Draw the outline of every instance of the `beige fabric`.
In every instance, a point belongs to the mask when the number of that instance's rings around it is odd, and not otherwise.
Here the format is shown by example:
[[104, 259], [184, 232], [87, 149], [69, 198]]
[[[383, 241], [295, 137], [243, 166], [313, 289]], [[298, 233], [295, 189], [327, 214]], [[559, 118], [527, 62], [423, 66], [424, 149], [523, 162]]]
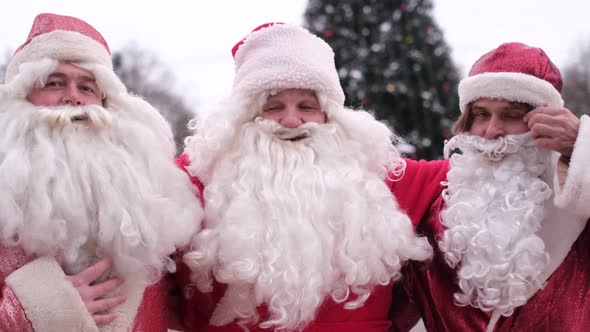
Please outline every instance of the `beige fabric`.
[[53, 257], [41, 257], [25, 265], [8, 276], [5, 283], [11, 288], [18, 298], [28, 318], [36, 332], [72, 331], [79, 332], [97, 332], [98, 330], [92, 318], [78, 293], [71, 283], [65, 279], [65, 274]]

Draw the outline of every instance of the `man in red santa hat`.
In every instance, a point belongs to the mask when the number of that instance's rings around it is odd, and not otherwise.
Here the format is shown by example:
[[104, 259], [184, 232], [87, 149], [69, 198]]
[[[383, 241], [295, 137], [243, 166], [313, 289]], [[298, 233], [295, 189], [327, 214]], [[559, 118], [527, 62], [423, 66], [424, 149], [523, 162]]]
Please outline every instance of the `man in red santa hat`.
[[190, 180], [173, 162], [174, 146], [170, 127], [157, 111], [141, 98], [130, 95], [113, 71], [109, 49], [101, 34], [85, 22], [76, 18], [51, 14], [42, 14], [36, 17], [27, 40], [16, 52], [7, 67], [6, 83], [0, 87], [0, 255], [0, 283], [2, 290], [0, 313], [0, 331], [166, 331], [165, 286], [162, 276], [176, 267], [168, 256], [188, 243], [202, 217], [202, 211]]
[[[562, 80], [558, 69], [541, 49], [518, 43], [505, 43], [481, 57], [473, 66], [468, 77], [460, 82], [459, 91], [462, 114], [454, 127], [455, 136], [445, 145], [445, 152], [461, 151], [450, 156], [450, 168], [444, 190], [433, 203], [427, 217], [422, 219], [417, 232], [427, 235], [436, 248], [433, 260], [422, 264], [409, 264], [403, 282], [397, 290], [408, 295], [407, 302], [394, 302], [394, 328], [407, 331], [421, 316], [428, 331], [588, 331], [590, 327], [590, 232], [587, 222], [589, 216], [590, 180], [587, 170], [590, 164], [585, 146], [590, 138], [590, 118], [583, 116], [580, 120], [564, 107], [561, 96]], [[399, 186], [408, 185], [401, 180]]]
[[407, 260], [423, 260], [430, 257], [431, 249], [424, 239], [415, 235], [409, 218], [398, 206], [389, 187], [404, 171], [405, 163], [392, 144], [393, 132], [365, 111], [353, 111], [344, 107], [344, 96], [335, 67], [333, 50], [323, 41], [299, 26], [272, 23], [259, 26], [233, 48], [236, 70], [231, 96], [213, 112], [195, 124], [195, 134], [189, 140], [181, 162], [197, 183], [202, 183], [205, 212], [204, 226], [193, 241], [192, 251], [183, 257], [190, 270], [178, 274], [187, 297], [184, 318], [187, 329], [195, 331], [265, 331], [269, 330], [298, 331], [383, 332], [389, 329], [388, 311], [391, 304], [392, 282], [398, 278], [402, 264]]

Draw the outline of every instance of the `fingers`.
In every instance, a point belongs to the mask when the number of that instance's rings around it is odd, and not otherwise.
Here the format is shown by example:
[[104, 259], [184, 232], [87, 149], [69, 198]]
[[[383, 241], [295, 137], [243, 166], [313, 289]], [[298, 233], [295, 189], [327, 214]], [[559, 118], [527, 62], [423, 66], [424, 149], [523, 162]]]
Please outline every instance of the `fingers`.
[[125, 301], [125, 296], [117, 296], [115, 297], [98, 300], [88, 304], [87, 307], [88, 311], [92, 314], [108, 311], [114, 308], [119, 305]]
[[75, 275], [65, 277], [73, 284], [76, 289], [82, 286], [91, 284], [93, 282], [101, 275], [111, 267], [113, 263], [111, 258], [105, 258]]
[[538, 123], [533, 125], [528, 129], [530, 129], [530, 133], [533, 138], [544, 137], [554, 137], [560, 134], [561, 128], [547, 124], [539, 123]]
[[531, 117], [542, 114], [553, 116], [557, 116], [561, 114], [565, 114], [570, 113], [572, 112], [567, 109], [563, 108], [550, 107], [542, 106], [543, 107], [538, 107], [532, 110], [526, 114], [523, 118], [525, 122], [529, 121]]
[[104, 258], [93, 265], [87, 268], [78, 274], [82, 282], [86, 284], [90, 283], [94, 281], [112, 266], [113, 262], [111, 258]]
[[62, 266], [64, 262], [64, 254], [63, 250], [59, 250], [59, 251], [55, 257], [55, 259], [60, 266]]
[[571, 156], [573, 151], [573, 145], [563, 141], [558, 138], [549, 138], [545, 137], [543, 138], [539, 138], [535, 139], [535, 145], [539, 148], [548, 149], [559, 152], [564, 156]]
[[537, 113], [530, 117], [529, 116], [528, 124], [530, 130], [536, 124], [544, 124], [553, 126], [558, 127], [570, 127], [571, 124], [565, 116], [557, 115], [552, 115], [544, 113]]
[[123, 282], [123, 278], [112, 278], [100, 283], [98, 283], [88, 287], [84, 290], [80, 290], [80, 294], [84, 300], [92, 300], [103, 297], [113, 291], [120, 286]]
[[117, 296], [110, 298], [103, 298], [108, 294], [116, 290], [125, 281], [121, 278], [117, 277], [108, 279], [101, 282], [95, 282], [98, 278], [111, 268], [113, 261], [109, 258], [105, 258], [75, 275], [65, 277], [69, 280], [76, 289], [84, 302], [87, 309], [92, 316], [97, 326], [108, 324], [116, 318], [116, 315], [112, 313], [104, 313], [125, 302], [125, 296]]
[[539, 107], [527, 113], [523, 118], [530, 128], [536, 123], [540, 123], [563, 127], [569, 130], [577, 129], [579, 125], [579, 118], [566, 108], [559, 108]]
[[97, 326], [101, 326], [110, 323], [115, 320], [117, 314], [111, 313], [108, 314], [98, 314], [92, 315], [93, 318]]

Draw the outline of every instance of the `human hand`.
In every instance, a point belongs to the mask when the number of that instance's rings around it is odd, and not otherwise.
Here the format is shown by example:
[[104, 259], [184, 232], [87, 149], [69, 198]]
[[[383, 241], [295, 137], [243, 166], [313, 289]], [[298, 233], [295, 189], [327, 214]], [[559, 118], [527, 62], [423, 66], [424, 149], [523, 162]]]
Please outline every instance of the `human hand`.
[[556, 151], [567, 157], [571, 156], [578, 133], [580, 124], [580, 119], [569, 110], [565, 108], [548, 107], [544, 106], [536, 108], [525, 115], [523, 119], [526, 122], [537, 147], [549, 149]]
[[113, 263], [111, 258], [105, 258], [75, 275], [66, 276], [66, 279], [71, 282], [78, 292], [84, 302], [87, 309], [98, 326], [104, 325], [110, 323], [116, 318], [116, 314], [112, 313], [105, 313], [124, 302], [126, 298], [122, 295], [109, 298], [102, 298], [117, 288], [123, 283], [123, 279], [118, 277], [108, 279], [104, 281], [95, 283], [98, 277], [111, 267]]

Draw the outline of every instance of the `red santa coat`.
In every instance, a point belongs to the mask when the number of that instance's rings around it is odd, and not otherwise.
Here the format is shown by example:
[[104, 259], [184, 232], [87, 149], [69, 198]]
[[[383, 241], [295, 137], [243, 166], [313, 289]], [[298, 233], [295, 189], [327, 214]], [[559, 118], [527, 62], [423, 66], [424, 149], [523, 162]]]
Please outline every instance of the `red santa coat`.
[[163, 332], [167, 331], [167, 318], [166, 303], [167, 282], [163, 280], [145, 289], [133, 288], [125, 285], [121, 286], [127, 300], [115, 309], [118, 318], [108, 325], [97, 327], [75, 288], [65, 278], [65, 274], [54, 258], [48, 257], [32, 258], [27, 256], [20, 247], [0, 247], [0, 284], [1, 288], [0, 307], [0, 331], [114, 331]]
[[[536, 292], [525, 305], [517, 308], [512, 316], [500, 318], [495, 327], [495, 332], [522, 331], [562, 331], [575, 332], [590, 331], [590, 228], [588, 224], [573, 245], [569, 253], [558, 268], [551, 276], [543, 289]], [[440, 332], [471, 331], [486, 331], [492, 315], [472, 307], [461, 307], [454, 304], [453, 294], [458, 291], [456, 272], [445, 263], [443, 253], [434, 245], [435, 253], [432, 261], [424, 264], [409, 263], [404, 270], [402, 283], [395, 286], [403, 288], [408, 297], [405, 301], [399, 301], [393, 304], [393, 323], [395, 331], [408, 331], [422, 317], [427, 330]], [[436, 244], [444, 229], [439, 220], [438, 216], [444, 205], [440, 196], [433, 206], [427, 218], [417, 230], [428, 235], [430, 243]]]
[[[499, 318], [493, 330], [497, 332], [520, 331], [590, 331], [590, 227], [586, 223], [586, 218], [573, 215], [566, 211], [576, 210], [582, 215], [589, 215], [588, 207], [581, 209], [579, 199], [588, 199], [583, 194], [573, 198], [572, 192], [590, 194], [585, 186], [590, 182], [585, 167], [579, 166], [590, 161], [580, 161], [578, 157], [572, 159], [564, 188], [553, 187], [556, 194], [556, 203], [565, 209], [556, 208], [552, 203], [543, 224], [549, 224], [543, 236], [552, 261], [545, 275], [547, 280], [544, 288], [534, 292], [525, 305], [516, 309], [513, 315]], [[402, 281], [396, 284], [394, 291], [395, 299], [392, 308], [393, 331], [409, 331], [421, 317], [428, 331], [448, 332], [465, 331], [487, 331], [492, 314], [473, 307], [460, 307], [455, 304], [453, 294], [458, 291], [456, 271], [448, 266], [437, 244], [444, 230], [439, 217], [445, 205], [440, 192], [433, 203], [426, 217], [421, 219], [416, 215], [411, 215], [419, 233], [427, 235], [434, 249], [433, 260], [425, 263], [412, 262], [404, 267]], [[409, 207], [408, 202], [401, 200], [399, 205]], [[404, 180], [397, 184], [403, 191]], [[547, 222], [547, 218], [556, 222], [552, 224]], [[440, 188], [435, 182], [430, 185]], [[574, 227], [573, 231], [566, 230]]]
[[[389, 331], [391, 324], [389, 313], [392, 301], [392, 284], [376, 287], [364, 305], [358, 309], [352, 310], [345, 310], [343, 306], [327, 298], [319, 310], [316, 318], [303, 332], [384, 332]], [[182, 314], [186, 331], [225, 332], [242, 332], [243, 328], [234, 323], [220, 327], [208, 326], [209, 320], [215, 307], [224, 293], [225, 289], [224, 285], [216, 284], [212, 293], [205, 294], [198, 291], [190, 280], [190, 269], [181, 263], [177, 275], [177, 281], [186, 297], [183, 304]], [[411, 213], [412, 218], [421, 219], [437, 194], [437, 190], [431, 186], [427, 190], [423, 190], [424, 184], [443, 181], [447, 171], [447, 163], [440, 161], [428, 163], [408, 160], [408, 165], [403, 179], [412, 178], [412, 186], [399, 187], [396, 193], [397, 200], [403, 200], [405, 209]], [[177, 163], [183, 168], [189, 164], [187, 156], [181, 156]], [[257, 326], [248, 326], [249, 330], [255, 332], [267, 332], [269, 329], [262, 329]], [[397, 183], [397, 179], [385, 181], [391, 189]], [[193, 177], [192, 181], [202, 189], [203, 187], [199, 180]], [[259, 308], [260, 317], [265, 317], [266, 308]], [[418, 165], [428, 165], [428, 172], [423, 168]]]

